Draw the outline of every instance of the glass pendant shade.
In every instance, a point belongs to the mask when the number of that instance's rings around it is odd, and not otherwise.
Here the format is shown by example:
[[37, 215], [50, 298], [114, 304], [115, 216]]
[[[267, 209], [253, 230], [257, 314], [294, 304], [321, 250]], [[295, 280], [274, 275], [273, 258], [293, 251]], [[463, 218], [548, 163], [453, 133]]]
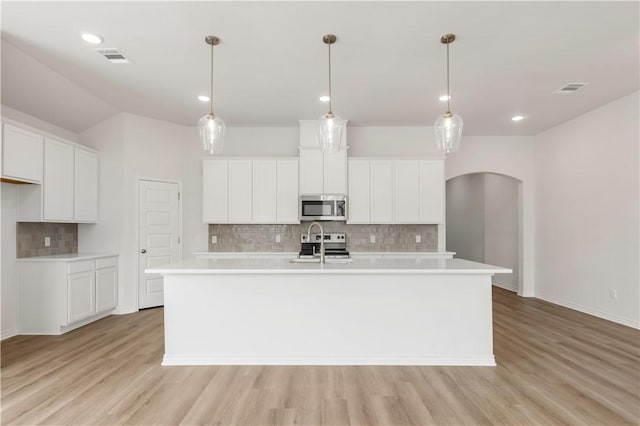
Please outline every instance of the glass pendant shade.
[[199, 120], [198, 125], [201, 139], [203, 143], [203, 149], [211, 155], [218, 155], [222, 153], [223, 147], [223, 142], [225, 131], [225, 123], [221, 118], [212, 114], [208, 114]]
[[450, 112], [447, 112], [438, 118], [434, 124], [434, 128], [438, 149], [446, 153], [450, 153], [458, 151], [463, 128], [463, 121], [461, 117]]
[[331, 113], [328, 113], [319, 118], [317, 131], [319, 143], [321, 150], [325, 152], [338, 152], [342, 147], [341, 145], [343, 132], [347, 121]]

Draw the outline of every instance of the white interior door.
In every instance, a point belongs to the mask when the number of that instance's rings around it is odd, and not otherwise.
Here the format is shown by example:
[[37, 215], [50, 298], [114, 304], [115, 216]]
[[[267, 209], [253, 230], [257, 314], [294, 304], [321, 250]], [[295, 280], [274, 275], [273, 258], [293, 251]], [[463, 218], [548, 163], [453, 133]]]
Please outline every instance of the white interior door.
[[139, 212], [138, 229], [139, 227], [138, 280], [139, 294], [138, 303], [139, 309], [163, 305], [163, 278], [158, 274], [145, 274], [145, 269], [161, 265], [181, 261], [182, 255], [180, 232], [181, 226], [180, 222], [181, 218], [179, 187], [178, 183], [144, 180], [139, 180], [138, 184]]

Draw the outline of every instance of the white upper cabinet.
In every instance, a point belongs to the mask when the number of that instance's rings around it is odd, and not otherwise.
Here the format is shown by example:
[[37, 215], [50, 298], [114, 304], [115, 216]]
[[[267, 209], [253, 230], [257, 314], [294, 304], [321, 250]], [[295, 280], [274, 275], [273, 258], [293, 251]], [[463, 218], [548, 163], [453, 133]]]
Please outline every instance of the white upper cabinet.
[[375, 158], [359, 158], [355, 157], [348, 160], [349, 168], [348, 223], [361, 223], [382, 224], [386, 223], [407, 224], [440, 224], [445, 222], [445, 196], [444, 161], [439, 159], [418, 159], [414, 160]]
[[298, 212], [298, 159], [292, 158], [283, 159], [269, 158], [250, 159], [244, 158], [221, 158], [213, 160], [203, 160], [203, 222], [215, 224], [234, 223], [299, 223]]
[[34, 132], [30, 131], [8, 124], [3, 124], [2, 153], [2, 177], [12, 180], [36, 183], [40, 183], [42, 179], [43, 167], [43, 136]]
[[277, 160], [253, 160], [253, 222], [258, 223], [275, 223], [277, 218]]
[[74, 221], [74, 147], [66, 143], [51, 139], [46, 138], [44, 151], [43, 202], [43, 219], [47, 221]]
[[297, 159], [289, 159], [287, 160], [277, 160], [277, 218], [276, 223], [288, 224], [299, 223], [299, 200], [298, 195], [299, 191], [298, 182], [298, 174], [299, 164]]
[[75, 147], [74, 170], [75, 170], [74, 179], [74, 220], [80, 222], [97, 222], [98, 218], [98, 157], [97, 153]]
[[367, 160], [358, 160], [350, 159], [348, 162], [348, 199], [348, 223], [370, 223], [370, 162]]
[[203, 160], [203, 221], [205, 223], [228, 223], [228, 160]]
[[324, 153], [320, 150], [317, 135], [317, 120], [300, 120], [300, 184], [299, 191], [300, 195], [315, 194], [347, 194], [347, 152], [346, 147], [347, 129], [343, 132], [341, 144], [344, 148], [335, 153]]
[[394, 197], [393, 174], [393, 160], [372, 160], [370, 164], [370, 223], [378, 224], [393, 223], [393, 201]]
[[300, 194], [318, 194], [323, 193], [324, 184], [323, 179], [324, 171], [323, 173], [324, 154], [318, 149], [300, 149], [300, 155], [299, 159], [300, 163]]
[[445, 223], [445, 199], [446, 195], [445, 186], [444, 160], [420, 160], [419, 164], [420, 176], [420, 221], [423, 223]]
[[416, 160], [396, 160], [394, 166], [394, 223], [420, 223], [420, 185], [419, 162]]
[[[76, 223], [77, 222], [97, 222], [98, 216], [98, 177], [99, 157], [97, 152], [89, 148], [74, 143], [27, 132], [28, 138], [21, 141], [27, 146], [31, 146], [36, 154], [41, 151], [41, 160], [34, 154], [34, 163], [40, 161], [40, 185], [18, 185], [18, 196], [17, 217], [19, 221]], [[21, 129], [4, 124], [5, 135], [10, 134], [16, 129]], [[36, 147], [36, 140], [40, 140], [40, 151]], [[3, 161], [8, 157], [3, 156]], [[5, 136], [4, 142], [8, 141]]]
[[252, 223], [252, 160], [230, 160], [228, 165], [229, 187], [229, 223]]

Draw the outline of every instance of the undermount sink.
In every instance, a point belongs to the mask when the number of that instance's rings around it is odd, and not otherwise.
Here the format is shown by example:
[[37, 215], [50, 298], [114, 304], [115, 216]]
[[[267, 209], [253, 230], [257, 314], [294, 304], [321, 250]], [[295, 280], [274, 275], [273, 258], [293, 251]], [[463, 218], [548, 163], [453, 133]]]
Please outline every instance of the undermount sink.
[[[329, 264], [352, 263], [354, 259], [348, 258], [325, 258], [325, 263]], [[290, 260], [291, 263], [320, 263], [320, 258], [319, 257], [315, 258], [295, 258]]]

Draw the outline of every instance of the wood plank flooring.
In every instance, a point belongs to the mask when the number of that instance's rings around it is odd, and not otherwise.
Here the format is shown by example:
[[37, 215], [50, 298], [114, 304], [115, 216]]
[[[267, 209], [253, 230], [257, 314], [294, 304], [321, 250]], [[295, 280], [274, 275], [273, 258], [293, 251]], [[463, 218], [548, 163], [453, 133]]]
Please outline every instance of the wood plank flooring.
[[197, 424], [273, 425], [307, 424], [312, 425], [548, 425], [571, 424], [619, 425], [640, 423], [640, 331], [632, 329], [534, 299], [523, 299], [505, 290], [494, 288], [494, 344], [498, 367], [382, 367], [300, 366], [160, 367], [163, 350], [162, 309], [152, 309], [124, 316], [112, 316], [62, 336], [17, 336], [1, 343], [1, 424], [100, 425]]

